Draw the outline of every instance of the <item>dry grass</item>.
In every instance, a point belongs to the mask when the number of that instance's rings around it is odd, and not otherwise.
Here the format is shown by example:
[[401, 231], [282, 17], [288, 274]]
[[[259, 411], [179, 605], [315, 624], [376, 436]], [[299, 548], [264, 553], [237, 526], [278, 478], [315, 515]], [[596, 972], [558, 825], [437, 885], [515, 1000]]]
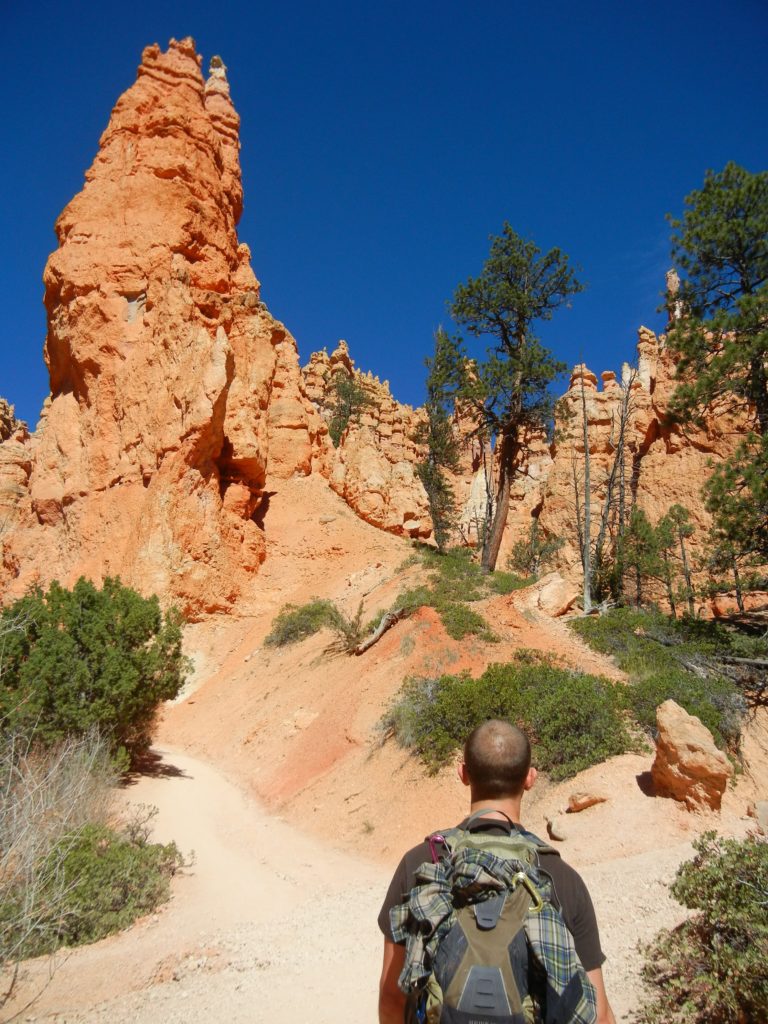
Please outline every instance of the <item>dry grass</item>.
[[36, 932], [53, 919], [65, 902], [67, 887], [59, 869], [69, 847], [86, 824], [105, 823], [109, 816], [116, 773], [110, 758], [108, 744], [96, 735], [67, 740], [52, 748], [40, 750], [14, 737], [6, 738], [0, 751], [0, 962], [7, 967], [20, 959]]

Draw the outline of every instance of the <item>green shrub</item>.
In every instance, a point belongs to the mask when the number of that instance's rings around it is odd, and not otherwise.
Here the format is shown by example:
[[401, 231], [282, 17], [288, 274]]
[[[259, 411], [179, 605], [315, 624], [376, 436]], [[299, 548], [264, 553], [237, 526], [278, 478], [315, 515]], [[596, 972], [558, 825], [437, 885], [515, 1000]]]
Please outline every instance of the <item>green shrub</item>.
[[156, 846], [148, 842], [149, 815], [134, 820], [119, 833], [109, 828], [116, 776], [108, 745], [94, 733], [49, 747], [31, 747], [20, 737], [6, 737], [0, 749], [0, 963], [13, 963], [22, 958], [49, 952], [61, 945], [90, 941], [123, 927], [167, 897], [168, 878], [181, 861], [175, 846]]
[[303, 606], [287, 605], [283, 607], [273, 622], [271, 631], [264, 641], [265, 646], [281, 647], [308, 638], [327, 626], [336, 609], [331, 601], [323, 599], [315, 599]]
[[674, 896], [696, 914], [673, 931], [663, 931], [647, 949], [643, 976], [657, 991], [635, 1018], [641, 1024], [724, 1024], [768, 1021], [768, 842], [753, 836], [741, 841], [720, 838], [710, 831], [694, 842], [696, 857], [680, 867], [671, 889]]
[[627, 702], [637, 720], [650, 736], [656, 731], [656, 709], [667, 700], [672, 699], [690, 714], [696, 716], [710, 730], [717, 745], [722, 749], [737, 750], [745, 709], [744, 698], [727, 679], [704, 680], [682, 670], [672, 668], [632, 680], [626, 688]]
[[574, 675], [570, 679], [560, 680], [540, 697], [531, 691], [529, 717], [531, 734], [536, 746], [536, 758], [554, 779], [558, 780], [570, 777], [614, 755], [623, 753], [632, 747], [623, 711], [621, 688], [611, 681], [588, 675]]
[[[741, 692], [731, 681], [723, 677], [702, 678], [681, 664], [681, 658], [693, 664], [703, 657], [739, 649], [739, 638], [718, 624], [689, 619], [673, 620], [660, 614], [622, 608], [602, 616], [574, 620], [570, 626], [598, 651], [614, 656], [617, 663], [630, 677], [626, 692], [627, 705], [644, 729], [652, 734], [656, 724], [656, 708], [667, 699], [672, 699], [705, 724], [721, 748], [737, 750], [746, 705]], [[673, 646], [667, 646], [658, 640], [673, 642]]]
[[163, 616], [157, 598], [145, 599], [116, 579], [106, 579], [101, 590], [82, 577], [70, 591], [53, 582], [47, 592], [37, 589], [0, 612], [0, 719], [5, 734], [23, 735], [47, 746], [72, 735], [83, 735], [95, 728], [110, 741], [114, 750], [124, 748], [135, 754], [147, 747], [157, 706], [178, 694], [189, 665], [181, 650], [182, 635], [180, 618], [173, 610]]
[[406, 616], [412, 614], [420, 608], [428, 606], [435, 607], [435, 597], [432, 591], [425, 584], [420, 586], [401, 592], [393, 603], [392, 608], [403, 608]]
[[23, 890], [10, 893], [0, 905], [0, 932], [17, 957], [36, 956], [52, 952], [63, 945], [73, 946], [94, 941], [127, 927], [140, 916], [149, 912], [168, 898], [170, 879], [183, 861], [175, 844], [149, 844], [144, 828], [134, 828], [120, 833], [100, 824], [86, 824], [75, 832], [62, 836], [39, 867], [35, 897], [39, 909], [35, 927], [22, 936], [16, 935], [8, 923], [24, 921], [22, 906], [30, 894]]
[[487, 577], [487, 585], [490, 591], [496, 594], [503, 595], [511, 593], [529, 586], [531, 581], [514, 573], [497, 570]]
[[568, 778], [584, 768], [631, 748], [631, 741], [622, 707], [620, 689], [609, 681], [564, 670], [532, 652], [521, 652], [512, 663], [491, 665], [477, 680], [466, 674], [425, 679], [413, 678], [406, 680], [399, 696], [382, 721], [383, 729], [392, 730], [401, 745], [415, 750], [430, 770], [435, 771], [451, 757], [474, 727], [489, 718], [509, 719], [527, 730], [536, 744], [537, 765], [557, 780]]
[[474, 635], [487, 642], [497, 642], [498, 638], [494, 634], [483, 617], [465, 604], [455, 601], [445, 602], [436, 605], [447, 633], [455, 640], [460, 640], [469, 635]]
[[42, 923], [62, 901], [66, 884], [49, 878], [43, 887], [41, 869], [65, 836], [73, 834], [90, 822], [102, 824], [108, 820], [116, 776], [111, 763], [109, 746], [95, 735], [73, 738], [49, 748], [33, 747], [22, 737], [5, 737], [0, 746], [0, 962], [18, 961], [30, 935], [40, 933]]
[[476, 601], [485, 596], [487, 591], [486, 582], [488, 575], [483, 573], [480, 565], [473, 557], [472, 551], [467, 548], [452, 548], [441, 554], [430, 549], [424, 554], [424, 567], [431, 571], [430, 581], [431, 588], [440, 599], [450, 601], [459, 598], [463, 601]]
[[392, 608], [404, 608], [409, 615], [420, 607], [428, 606], [437, 609], [448, 635], [457, 640], [472, 634], [487, 642], [498, 641], [482, 615], [468, 607], [467, 603], [477, 602], [493, 594], [506, 594], [526, 586], [528, 582], [513, 574], [504, 572], [484, 573], [469, 548], [454, 548], [442, 553], [426, 546], [421, 552], [422, 563], [429, 572], [428, 581], [399, 595]]

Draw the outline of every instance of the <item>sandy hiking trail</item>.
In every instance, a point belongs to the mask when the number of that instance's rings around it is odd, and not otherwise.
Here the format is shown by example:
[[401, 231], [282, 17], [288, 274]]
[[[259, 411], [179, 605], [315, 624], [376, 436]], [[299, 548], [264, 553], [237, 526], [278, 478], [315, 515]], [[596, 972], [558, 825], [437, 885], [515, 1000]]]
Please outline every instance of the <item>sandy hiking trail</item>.
[[[153, 837], [159, 841], [175, 840], [185, 855], [194, 850], [194, 863], [174, 880], [171, 902], [127, 931], [93, 945], [57, 954], [52, 978], [39, 997], [18, 1019], [73, 1024], [84, 1022], [195, 1023], [268, 1021], [332, 1024], [375, 1019], [375, 983], [381, 938], [372, 926], [388, 879], [382, 869], [324, 846], [275, 817], [268, 816], [258, 804], [216, 770], [183, 753], [164, 750], [161, 774], [142, 778], [124, 794], [126, 805], [152, 804], [158, 808]], [[48, 981], [49, 960], [42, 958], [25, 964], [19, 995], [28, 998]], [[19, 1010], [23, 997], [4, 1010], [3, 1021]]]

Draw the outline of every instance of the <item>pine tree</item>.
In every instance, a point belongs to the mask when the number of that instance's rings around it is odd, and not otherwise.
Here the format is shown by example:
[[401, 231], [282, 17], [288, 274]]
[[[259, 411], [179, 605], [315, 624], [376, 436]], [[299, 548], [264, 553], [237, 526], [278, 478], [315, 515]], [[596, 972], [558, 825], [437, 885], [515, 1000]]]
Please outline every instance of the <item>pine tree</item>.
[[678, 361], [679, 383], [671, 409], [683, 421], [696, 421], [709, 404], [732, 397], [744, 401], [752, 431], [728, 460], [718, 466], [706, 488], [707, 505], [714, 514], [716, 526], [743, 554], [758, 553], [768, 556], [768, 301], [768, 172], [753, 174], [731, 162], [720, 173], [706, 172], [703, 188], [689, 194], [682, 220], [671, 219], [673, 262], [684, 274], [678, 294], [669, 298], [678, 311], [671, 325], [668, 342]]
[[508, 566], [512, 569], [537, 579], [542, 569], [552, 561], [565, 542], [562, 538], [553, 536], [541, 537], [538, 515], [532, 521], [528, 538], [517, 542], [513, 545], [508, 560]]
[[633, 591], [633, 603], [639, 607], [644, 603], [646, 594], [645, 585], [649, 579], [658, 579], [663, 575], [660, 568], [657, 535], [646, 514], [637, 506], [633, 506], [628, 526], [621, 540], [617, 560], [624, 575], [629, 577], [631, 587]]
[[327, 407], [330, 413], [329, 424], [329, 435], [334, 446], [338, 448], [342, 436], [349, 424], [359, 422], [361, 414], [365, 409], [374, 405], [373, 399], [369, 395], [354, 374], [351, 375], [342, 370], [337, 370], [332, 377], [327, 398]]
[[[686, 601], [691, 617], [695, 614], [694, 598], [695, 594], [690, 567], [686, 541], [694, 532], [694, 527], [690, 520], [690, 512], [683, 506], [675, 503], [662, 517], [656, 527], [656, 547], [662, 562], [662, 579], [665, 584], [672, 613], [676, 614], [675, 598], [678, 594]], [[673, 560], [678, 558], [683, 578], [683, 587], [676, 592], [673, 585], [676, 574]]]
[[675, 553], [677, 543], [673, 524], [668, 518], [663, 517], [656, 526], [655, 536], [660, 562], [661, 574], [661, 581], [664, 585], [670, 610], [673, 618], [677, 618], [677, 606], [675, 586], [676, 573], [675, 568]]
[[446, 379], [442, 396], [457, 399], [476, 418], [478, 435], [494, 440], [498, 475], [492, 519], [483, 541], [482, 566], [488, 572], [495, 568], [509, 506], [510, 489], [528, 429], [540, 430], [551, 417], [552, 403], [547, 387], [564, 368], [533, 334], [532, 325], [539, 320], [550, 320], [554, 311], [583, 289], [565, 255], [556, 247], [545, 254], [531, 241], [523, 241], [506, 222], [500, 236], [492, 237], [490, 252], [479, 276], [457, 287], [450, 309], [455, 323], [473, 336], [490, 340], [485, 359], [469, 360], [461, 338], [452, 338], [451, 374]]

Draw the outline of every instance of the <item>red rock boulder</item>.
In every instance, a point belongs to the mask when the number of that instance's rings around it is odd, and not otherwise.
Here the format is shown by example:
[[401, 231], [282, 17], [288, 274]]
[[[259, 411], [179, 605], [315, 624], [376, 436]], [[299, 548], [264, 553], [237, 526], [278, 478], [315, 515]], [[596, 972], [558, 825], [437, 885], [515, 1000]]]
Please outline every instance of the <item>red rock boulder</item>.
[[658, 737], [656, 755], [651, 771], [656, 794], [684, 802], [689, 810], [708, 809], [719, 810], [725, 789], [733, 774], [733, 768], [724, 753], [716, 747], [711, 733], [698, 718], [689, 714], [673, 700], [667, 700], [657, 710]]

